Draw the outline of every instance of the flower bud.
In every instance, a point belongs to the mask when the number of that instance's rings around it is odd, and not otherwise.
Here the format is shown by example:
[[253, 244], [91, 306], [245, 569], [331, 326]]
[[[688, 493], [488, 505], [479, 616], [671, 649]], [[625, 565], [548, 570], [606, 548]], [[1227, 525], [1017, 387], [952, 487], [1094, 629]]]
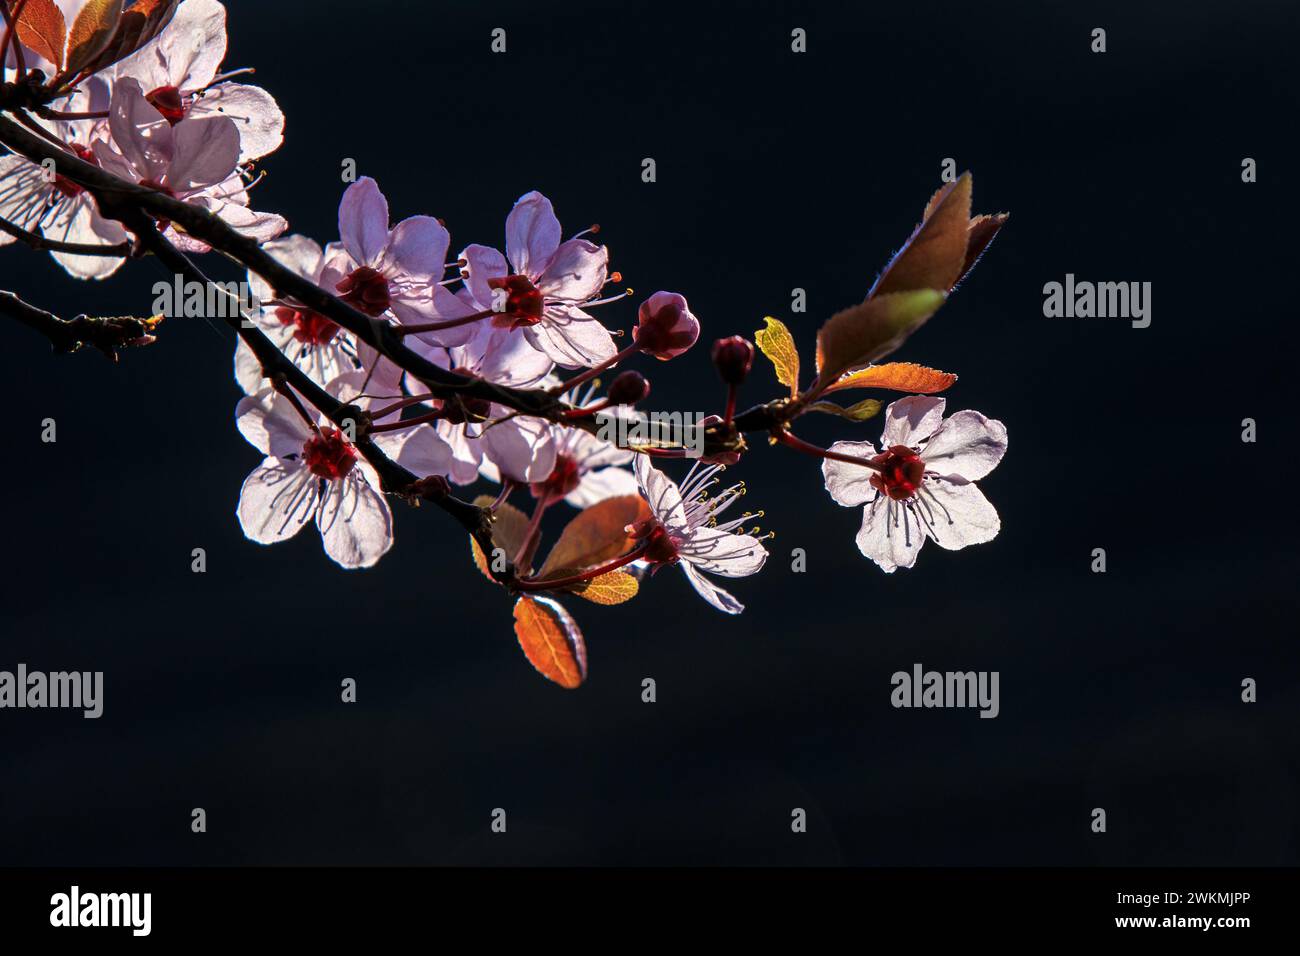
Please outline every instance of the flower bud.
[[699, 322], [689, 310], [686, 299], [679, 294], [661, 291], [654, 294], [639, 306], [637, 327], [633, 330], [634, 340], [641, 351], [662, 360], [668, 360], [685, 352], [697, 341], [700, 329]]
[[622, 372], [615, 377], [608, 390], [607, 397], [611, 405], [622, 405], [631, 406], [645, 399], [650, 394], [650, 385], [647, 379], [639, 372], [628, 370]]
[[730, 386], [739, 386], [746, 378], [752, 366], [755, 352], [753, 344], [743, 337], [737, 335], [717, 340], [712, 347], [712, 359], [723, 381]]

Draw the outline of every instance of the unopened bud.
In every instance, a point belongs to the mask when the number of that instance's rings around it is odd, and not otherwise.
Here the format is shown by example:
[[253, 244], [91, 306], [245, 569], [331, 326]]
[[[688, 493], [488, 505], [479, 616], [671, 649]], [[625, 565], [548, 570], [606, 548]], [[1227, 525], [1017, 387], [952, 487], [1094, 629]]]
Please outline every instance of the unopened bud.
[[661, 291], [649, 297], [639, 308], [637, 325], [633, 332], [634, 339], [641, 351], [662, 360], [668, 360], [685, 352], [697, 341], [700, 329], [699, 322], [690, 311], [685, 298], [679, 294]]
[[627, 369], [615, 377], [608, 390], [607, 397], [611, 405], [622, 405], [631, 406], [645, 399], [650, 394], [650, 383], [641, 373]]
[[752, 366], [755, 352], [753, 344], [743, 337], [737, 335], [717, 340], [712, 347], [712, 359], [723, 381], [730, 386], [738, 386], [745, 380]]

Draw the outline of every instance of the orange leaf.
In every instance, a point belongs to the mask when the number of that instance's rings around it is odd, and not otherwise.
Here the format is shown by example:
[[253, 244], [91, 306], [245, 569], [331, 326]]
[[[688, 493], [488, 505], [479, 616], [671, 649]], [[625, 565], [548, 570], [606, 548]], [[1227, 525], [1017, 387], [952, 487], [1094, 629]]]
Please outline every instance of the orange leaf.
[[16, 33], [21, 42], [60, 69], [63, 65], [67, 31], [65, 20], [61, 10], [53, 0], [28, 0], [16, 24]]
[[818, 332], [817, 349], [818, 378], [813, 387], [813, 393], [817, 394], [847, 370], [876, 361], [893, 352], [942, 305], [947, 296], [934, 288], [875, 295], [861, 304], [839, 312], [826, 322]]
[[783, 323], [773, 317], [765, 317], [765, 327], [755, 332], [755, 342], [766, 357], [773, 363], [779, 383], [789, 387], [792, 399], [798, 394], [798, 384], [800, 364], [796, 347], [792, 335]]
[[880, 388], [918, 394], [931, 394], [943, 391], [950, 387], [958, 378], [955, 374], [940, 371], [912, 363], [897, 362], [867, 367], [841, 378], [826, 389], [825, 393], [851, 388]]
[[565, 609], [551, 598], [522, 596], [514, 607], [515, 632], [522, 650], [530, 662], [543, 676], [567, 689], [574, 689], [582, 684], [587, 674], [587, 658], [585, 644], [580, 630]]
[[[614, 570], [582, 582], [561, 589], [597, 604], [608, 605], [621, 604], [634, 598], [639, 593], [639, 583], [636, 577], [622, 570]], [[557, 579], [580, 573], [582, 569], [566, 569], [552, 573], [549, 577]], [[544, 578], [538, 583], [546, 583]]]
[[626, 527], [650, 516], [648, 505], [639, 496], [628, 495], [607, 498], [583, 510], [566, 527], [545, 561], [540, 573], [544, 577], [558, 568], [588, 568], [623, 555], [634, 545], [625, 531]]
[[[506, 502], [496, 508], [492, 529], [493, 544], [503, 551], [508, 561], [513, 561], [524, 539], [529, 519], [518, 509]], [[496, 583], [491, 573], [488, 559], [475, 539], [471, 537], [472, 554], [475, 562], [481, 572]], [[496, 500], [490, 496], [479, 496], [474, 503], [481, 508], [490, 505]]]
[[936, 289], [947, 293], [962, 275], [967, 252], [970, 217], [972, 177], [968, 172], [935, 193], [928, 204], [922, 221], [902, 248], [885, 268], [868, 295], [868, 299], [885, 293], [922, 289]]
[[106, 48], [113, 37], [123, 12], [123, 0], [87, 0], [75, 19], [69, 35], [67, 63], [62, 75], [70, 77], [77, 75], [97, 57]]

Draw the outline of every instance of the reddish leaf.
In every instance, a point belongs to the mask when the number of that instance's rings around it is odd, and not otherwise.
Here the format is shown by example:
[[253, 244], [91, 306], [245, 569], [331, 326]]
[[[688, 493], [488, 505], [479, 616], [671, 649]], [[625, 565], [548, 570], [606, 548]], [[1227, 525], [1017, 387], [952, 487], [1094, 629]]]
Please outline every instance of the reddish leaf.
[[515, 631], [521, 648], [530, 662], [543, 676], [567, 689], [574, 689], [581, 685], [587, 676], [587, 657], [585, 645], [581, 632], [566, 610], [551, 598], [522, 596], [514, 607]]
[[65, 20], [61, 10], [53, 0], [28, 0], [16, 24], [16, 33], [21, 42], [60, 69], [63, 65], [67, 31]]
[[815, 395], [850, 369], [875, 361], [894, 351], [944, 303], [944, 292], [928, 288], [913, 291], [885, 293], [873, 296], [861, 304], [839, 312], [825, 323], [818, 332], [817, 355], [818, 378], [812, 389]]
[[112, 39], [122, 16], [123, 0], [87, 0], [74, 20], [69, 35], [67, 64], [61, 76], [74, 77], [99, 56]]
[[650, 516], [648, 505], [638, 496], [629, 495], [607, 498], [583, 510], [566, 527], [545, 561], [540, 573], [542, 577], [557, 569], [592, 567], [625, 554], [634, 544], [625, 531], [625, 527]]
[[835, 382], [825, 390], [826, 394], [848, 388], [879, 388], [918, 394], [931, 394], [943, 391], [950, 387], [958, 378], [955, 374], [940, 371], [913, 363], [897, 362], [871, 366], [849, 374]]
[[969, 223], [967, 252], [961, 274], [956, 284], [960, 284], [976, 264], [983, 253], [996, 236], [1009, 217], [1006, 212], [992, 215], [986, 214], [974, 217]]
[[[496, 508], [492, 529], [493, 544], [505, 553], [507, 560], [513, 561], [524, 539], [529, 519], [518, 509], [506, 502]], [[471, 536], [472, 554], [475, 562], [481, 572], [496, 583], [491, 573], [488, 556], [484, 554], [477, 541]], [[480, 507], [485, 507], [494, 503], [495, 499], [489, 496], [479, 496], [474, 503]]]
[[961, 276], [966, 257], [970, 217], [972, 180], [970, 173], [964, 173], [958, 180], [943, 187], [931, 198], [922, 221], [902, 248], [885, 268], [868, 295], [868, 299], [885, 293], [922, 289], [934, 289], [947, 293]]

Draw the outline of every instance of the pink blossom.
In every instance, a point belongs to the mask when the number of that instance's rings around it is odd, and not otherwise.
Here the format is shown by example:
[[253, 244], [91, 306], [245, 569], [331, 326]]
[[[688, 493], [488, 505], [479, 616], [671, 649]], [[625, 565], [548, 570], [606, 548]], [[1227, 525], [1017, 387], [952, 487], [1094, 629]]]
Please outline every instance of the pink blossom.
[[531, 345], [565, 368], [592, 367], [614, 356], [617, 351], [609, 331], [582, 307], [596, 304], [607, 277], [608, 250], [580, 237], [560, 242], [561, 226], [548, 199], [535, 190], [518, 199], [506, 221], [506, 256], [489, 246], [470, 245], [463, 252], [466, 277], [462, 298], [474, 311], [498, 313], [491, 321], [499, 327], [518, 330]]
[[822, 464], [826, 487], [834, 500], [843, 506], [864, 506], [862, 525], [856, 539], [859, 550], [887, 572], [912, 567], [926, 538], [931, 539], [949, 551], [992, 540], [1000, 529], [999, 515], [973, 482], [989, 474], [1005, 454], [1008, 436], [1004, 424], [974, 411], [959, 411], [944, 421], [945, 399], [913, 395], [893, 403], [886, 409], [881, 453], [869, 442], [836, 442], [830, 452], [870, 460], [876, 468], [828, 459]]
[[[177, 199], [205, 207], [244, 234], [260, 241], [279, 235], [288, 225], [281, 216], [251, 211], [239, 171], [240, 137], [234, 122], [222, 116], [184, 119], [172, 125], [147, 101], [137, 81], [126, 77], [114, 84], [109, 119], [113, 145], [101, 140], [94, 143], [94, 155], [101, 166], [119, 177], [159, 191]], [[185, 251], [206, 252], [207, 245], [167, 225], [168, 238]]]
[[[90, 192], [61, 176], [48, 177], [42, 167], [18, 155], [0, 155], [0, 216], [19, 227], [52, 240], [93, 245], [116, 245], [127, 240], [128, 234], [118, 222], [102, 217]], [[94, 143], [110, 139], [107, 122], [39, 121], [51, 134], [81, 159], [95, 164]], [[52, 251], [53, 258], [73, 277], [85, 279], [102, 279], [116, 272], [124, 262], [122, 257], [77, 255]], [[62, 111], [101, 111], [108, 108], [108, 87], [101, 82], [91, 80], [82, 85], [87, 89], [55, 103], [54, 107]], [[0, 233], [0, 247], [17, 240], [6, 233]]]
[[235, 412], [240, 433], [266, 457], [249, 475], [242, 486], [236, 515], [246, 536], [259, 544], [274, 544], [296, 535], [307, 522], [314, 520], [329, 558], [348, 570], [373, 566], [393, 544], [392, 516], [375, 472], [340, 431], [323, 419], [313, 431], [284, 397], [269, 387], [241, 400]]
[[652, 464], [648, 455], [638, 455], [634, 467], [640, 489], [650, 507], [653, 517], [631, 528], [633, 536], [646, 546], [645, 559], [654, 568], [667, 564], [679, 564], [692, 586], [709, 603], [728, 614], [738, 614], [745, 608], [734, 596], [711, 582], [703, 572], [730, 577], [744, 577], [758, 572], [766, 562], [767, 552], [758, 537], [735, 530], [752, 517], [747, 514], [720, 523], [717, 518], [745, 493], [742, 485], [732, 485], [711, 498], [708, 494], [723, 466], [693, 466], [680, 488]]
[[240, 138], [239, 163], [263, 157], [278, 148], [283, 141], [284, 116], [271, 94], [256, 86], [228, 82], [216, 74], [226, 52], [226, 10], [217, 0], [184, 0], [162, 32], [143, 48], [111, 68], [115, 78], [129, 77], [137, 80], [147, 99], [171, 124], [187, 118], [223, 116], [235, 122]]
[[[390, 229], [388, 202], [372, 177], [362, 177], [348, 187], [339, 206], [338, 221], [341, 243], [329, 248], [322, 282], [356, 308], [372, 316], [391, 314], [399, 323], [419, 325], [460, 317], [466, 311], [452, 292], [440, 284], [445, 273], [449, 233], [434, 217], [420, 215], [407, 218]], [[467, 325], [419, 336], [433, 345], [450, 346], [464, 343], [472, 336], [473, 328]]]

